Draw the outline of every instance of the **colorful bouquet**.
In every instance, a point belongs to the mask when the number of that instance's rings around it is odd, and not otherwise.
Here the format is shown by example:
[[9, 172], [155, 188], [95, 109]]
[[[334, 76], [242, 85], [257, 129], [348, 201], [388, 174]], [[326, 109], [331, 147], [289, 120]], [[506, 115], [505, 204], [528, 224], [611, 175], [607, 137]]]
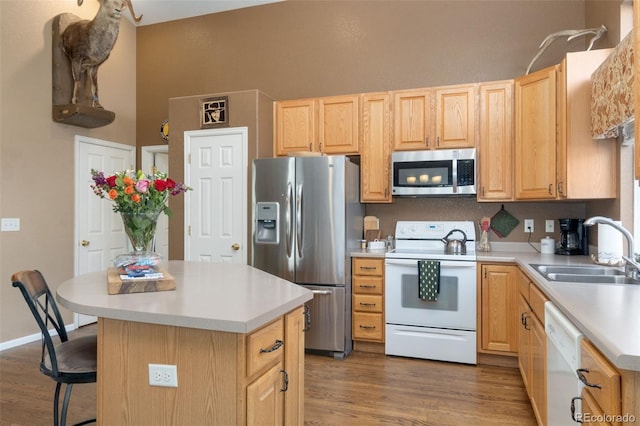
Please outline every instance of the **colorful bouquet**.
[[150, 174], [146, 174], [141, 171], [128, 170], [105, 177], [103, 172], [92, 169], [91, 171], [93, 182], [91, 186], [95, 194], [102, 198], [108, 198], [114, 202], [113, 208], [114, 212], [133, 213], [143, 213], [161, 211], [171, 217], [171, 212], [166, 204], [169, 195], [177, 195], [192, 189], [182, 183], [178, 184], [164, 173], [155, 170]]

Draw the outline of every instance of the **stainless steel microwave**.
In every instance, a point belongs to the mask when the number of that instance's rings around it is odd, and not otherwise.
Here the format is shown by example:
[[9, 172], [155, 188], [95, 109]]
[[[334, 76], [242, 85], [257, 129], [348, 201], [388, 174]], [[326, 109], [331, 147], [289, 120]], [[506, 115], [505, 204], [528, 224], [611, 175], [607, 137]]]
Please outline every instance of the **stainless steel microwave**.
[[392, 196], [447, 196], [452, 195], [471, 196], [476, 194], [476, 149], [446, 149], [441, 150], [401, 151], [392, 153]]

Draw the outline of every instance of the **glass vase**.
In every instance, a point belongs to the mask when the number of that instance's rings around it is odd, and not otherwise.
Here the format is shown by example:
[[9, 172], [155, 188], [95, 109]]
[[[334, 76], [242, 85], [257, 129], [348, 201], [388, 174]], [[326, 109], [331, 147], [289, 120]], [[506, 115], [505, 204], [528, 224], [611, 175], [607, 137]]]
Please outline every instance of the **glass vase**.
[[131, 213], [133, 212], [120, 212], [124, 227], [125, 232], [131, 244], [133, 251], [117, 256], [115, 263], [117, 267], [134, 266], [152, 266], [156, 265], [160, 262], [160, 258], [159, 254], [153, 252], [153, 246], [158, 218], [163, 210], [148, 210], [150, 211]]

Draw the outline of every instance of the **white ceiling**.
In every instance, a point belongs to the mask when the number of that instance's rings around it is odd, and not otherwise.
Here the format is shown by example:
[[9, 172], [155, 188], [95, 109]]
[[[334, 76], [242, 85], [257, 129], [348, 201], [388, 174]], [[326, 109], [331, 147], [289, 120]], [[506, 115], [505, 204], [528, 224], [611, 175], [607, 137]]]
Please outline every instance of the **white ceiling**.
[[[137, 23], [133, 23], [137, 26], [142, 26], [197, 16], [254, 6], [282, 1], [283, 0], [131, 0], [136, 14], [138, 16], [142, 15], [142, 20]], [[129, 21], [133, 22], [131, 15], [128, 11], [124, 11], [124, 15]]]

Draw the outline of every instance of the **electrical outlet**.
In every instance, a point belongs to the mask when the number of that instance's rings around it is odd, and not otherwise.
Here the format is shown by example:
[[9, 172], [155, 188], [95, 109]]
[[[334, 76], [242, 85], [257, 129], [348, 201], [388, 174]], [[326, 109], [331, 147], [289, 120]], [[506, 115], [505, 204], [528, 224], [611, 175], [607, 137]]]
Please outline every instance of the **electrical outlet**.
[[12, 232], [19, 231], [20, 229], [20, 219], [18, 218], [2, 218], [0, 221], [0, 230], [4, 232]]
[[177, 374], [177, 365], [148, 364], [149, 372], [149, 384], [152, 386], [178, 387]]
[[529, 233], [533, 233], [534, 231], [534, 220], [532, 219], [524, 219], [524, 232]]
[[554, 232], [554, 220], [546, 220], [545, 223], [545, 232], [550, 233], [550, 232]]

